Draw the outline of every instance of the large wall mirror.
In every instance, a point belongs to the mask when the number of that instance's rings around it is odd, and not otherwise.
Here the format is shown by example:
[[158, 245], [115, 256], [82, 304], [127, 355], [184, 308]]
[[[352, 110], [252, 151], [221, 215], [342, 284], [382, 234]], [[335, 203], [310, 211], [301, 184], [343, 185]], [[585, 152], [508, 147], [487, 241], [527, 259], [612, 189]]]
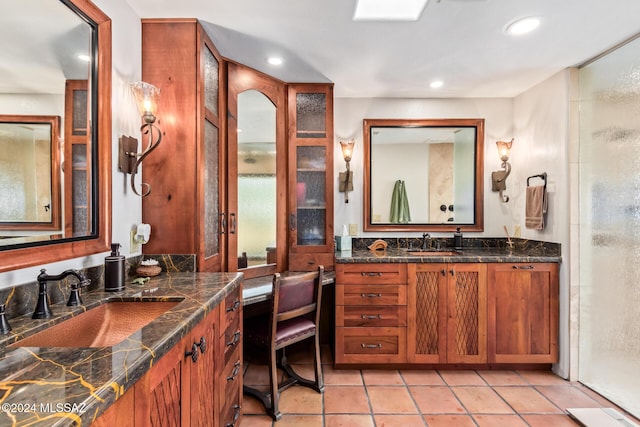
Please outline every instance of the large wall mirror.
[[364, 231], [446, 231], [458, 228], [468, 231], [483, 231], [483, 181], [484, 119], [364, 119], [365, 174], [364, 179]]
[[[0, 115], [12, 118], [0, 131], [0, 179], [3, 205], [10, 204], [13, 208], [0, 210], [0, 271], [4, 271], [107, 251], [110, 232], [111, 106], [111, 23], [109, 18], [89, 0], [22, 0], [6, 3], [0, 16], [0, 64]], [[15, 174], [15, 163], [28, 173]], [[42, 126], [56, 129], [49, 133]]]

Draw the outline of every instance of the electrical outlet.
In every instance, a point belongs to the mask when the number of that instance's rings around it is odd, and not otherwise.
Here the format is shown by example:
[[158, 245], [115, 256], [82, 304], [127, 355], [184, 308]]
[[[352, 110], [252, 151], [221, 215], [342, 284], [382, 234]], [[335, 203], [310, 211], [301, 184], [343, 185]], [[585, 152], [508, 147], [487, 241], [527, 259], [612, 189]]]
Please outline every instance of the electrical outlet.
[[356, 236], [358, 232], [358, 225], [356, 224], [349, 224], [349, 235], [352, 236]]
[[519, 238], [521, 237], [521, 226], [519, 225], [515, 225], [514, 230], [514, 237]]
[[141, 252], [141, 245], [135, 239], [136, 234], [136, 230], [134, 229], [130, 231], [130, 253], [137, 253]]

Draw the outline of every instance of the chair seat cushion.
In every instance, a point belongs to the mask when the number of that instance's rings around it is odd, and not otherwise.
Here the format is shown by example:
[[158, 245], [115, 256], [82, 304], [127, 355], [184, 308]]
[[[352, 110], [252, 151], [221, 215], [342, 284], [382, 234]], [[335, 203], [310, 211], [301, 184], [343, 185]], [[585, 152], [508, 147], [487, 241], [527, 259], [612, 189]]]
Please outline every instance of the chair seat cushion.
[[[313, 321], [305, 318], [296, 318], [284, 321], [278, 323], [275, 342], [277, 346], [303, 336], [312, 336], [315, 332], [315, 325]], [[260, 316], [246, 320], [244, 327], [244, 337], [245, 343], [263, 347], [269, 347], [269, 320], [268, 316]]]

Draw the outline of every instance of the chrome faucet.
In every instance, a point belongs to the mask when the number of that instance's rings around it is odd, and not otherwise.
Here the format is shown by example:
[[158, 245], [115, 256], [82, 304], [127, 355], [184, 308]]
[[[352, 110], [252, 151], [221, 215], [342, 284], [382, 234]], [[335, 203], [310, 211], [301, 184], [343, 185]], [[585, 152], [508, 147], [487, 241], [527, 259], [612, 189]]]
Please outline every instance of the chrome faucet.
[[82, 303], [79, 293], [79, 290], [83, 287], [87, 286], [91, 283], [83, 274], [75, 270], [70, 269], [65, 271], [58, 275], [47, 275], [45, 269], [41, 269], [37, 279], [39, 287], [39, 292], [37, 304], [32, 319], [46, 319], [52, 317], [50, 306], [49, 296], [47, 292], [47, 282], [52, 281], [58, 281], [70, 276], [74, 276], [79, 282], [71, 285], [71, 292], [67, 306], [81, 305]]
[[423, 233], [422, 238], [423, 239], [422, 243], [421, 250], [426, 250], [431, 249], [431, 237], [429, 233]]

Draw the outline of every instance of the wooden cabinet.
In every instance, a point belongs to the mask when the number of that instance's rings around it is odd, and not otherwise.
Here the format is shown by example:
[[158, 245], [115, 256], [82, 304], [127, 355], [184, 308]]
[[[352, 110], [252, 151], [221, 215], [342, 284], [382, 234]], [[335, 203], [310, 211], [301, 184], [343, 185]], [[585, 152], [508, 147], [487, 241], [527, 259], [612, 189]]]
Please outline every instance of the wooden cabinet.
[[335, 364], [355, 363], [359, 364], [406, 363], [407, 309], [407, 268], [405, 264], [337, 264], [336, 269], [336, 325]]
[[228, 295], [220, 306], [219, 333], [217, 344], [218, 363], [217, 382], [215, 387], [216, 393], [216, 406], [219, 416], [218, 426], [223, 427], [232, 427], [240, 425], [241, 419], [243, 376], [242, 343], [243, 308], [241, 296], [243, 287], [239, 287]]
[[308, 271], [315, 270], [320, 265], [324, 265], [325, 270], [332, 270], [334, 265], [333, 220], [333, 84], [290, 84], [288, 88], [289, 123], [288, 127], [289, 159], [289, 270]]
[[134, 387], [135, 393], [135, 426], [189, 426], [216, 425], [218, 415], [214, 402], [215, 367], [217, 359], [215, 350], [216, 326], [219, 320], [218, 307], [211, 312], [185, 337], [157, 362], [154, 367], [139, 380]]
[[476, 263], [453, 263], [449, 264], [408, 264], [409, 294], [408, 358], [411, 363], [472, 363], [479, 364], [487, 362], [487, 352], [486, 339], [487, 335], [486, 308], [487, 297], [486, 264]]
[[559, 314], [558, 297], [559, 290], [558, 281], [558, 264], [550, 263], [506, 263], [502, 264], [490, 264], [488, 268], [488, 325], [490, 333], [488, 339], [489, 363], [554, 363], [558, 361], [558, 318]]
[[151, 185], [151, 193], [143, 199], [143, 221], [151, 225], [154, 231], [149, 242], [142, 248], [146, 254], [196, 254], [198, 271], [221, 271], [225, 232], [221, 216], [225, 198], [223, 179], [226, 175], [224, 142], [226, 86], [219, 83], [224, 80], [224, 70], [219, 53], [198, 22], [192, 19], [143, 19], [142, 24], [142, 79], [160, 88], [158, 125], [163, 134], [162, 143], [145, 160], [142, 167], [143, 181]]

